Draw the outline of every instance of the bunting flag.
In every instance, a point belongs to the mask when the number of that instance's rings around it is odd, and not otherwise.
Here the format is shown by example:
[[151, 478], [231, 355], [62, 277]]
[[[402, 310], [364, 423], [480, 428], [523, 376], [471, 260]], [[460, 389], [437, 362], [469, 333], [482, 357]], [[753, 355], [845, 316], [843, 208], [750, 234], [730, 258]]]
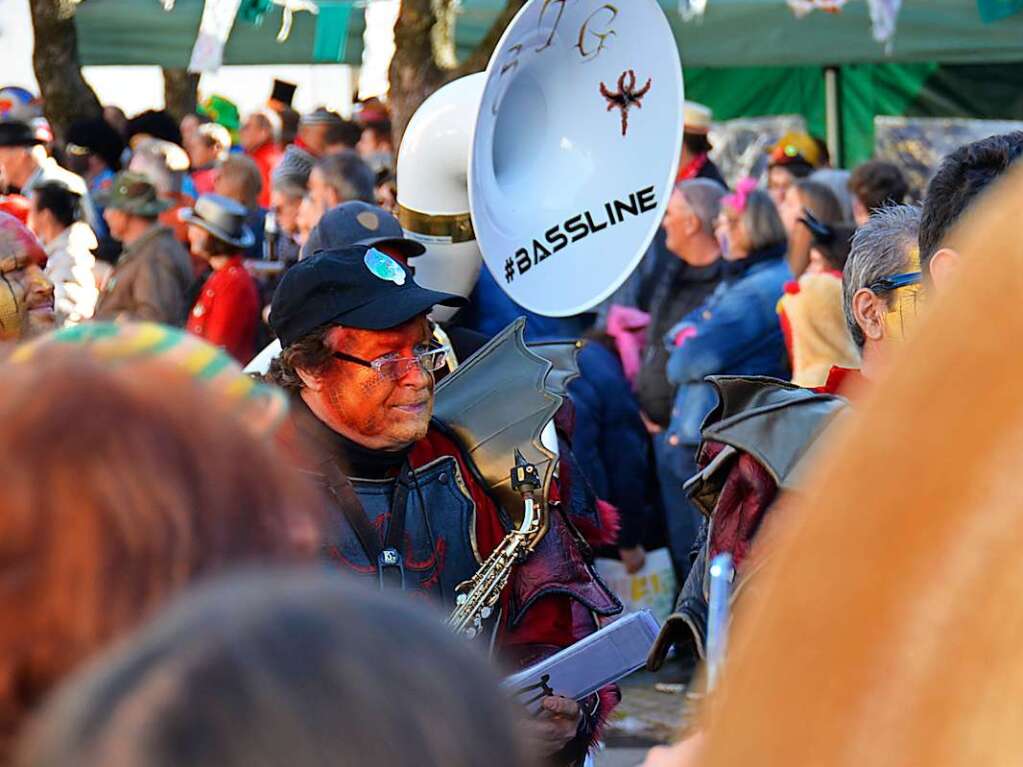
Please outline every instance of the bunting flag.
[[901, 6], [902, 0], [868, 0], [869, 9], [872, 25], [874, 40], [885, 45], [889, 52], [890, 51], [895, 32], [897, 19]]
[[830, 13], [839, 13], [847, 0], [786, 0], [789, 6], [797, 18], [802, 18], [814, 10], [821, 10]]
[[222, 64], [224, 47], [230, 34], [242, 0], [205, 0], [198, 34], [196, 38], [188, 68], [189, 73], [216, 72]]

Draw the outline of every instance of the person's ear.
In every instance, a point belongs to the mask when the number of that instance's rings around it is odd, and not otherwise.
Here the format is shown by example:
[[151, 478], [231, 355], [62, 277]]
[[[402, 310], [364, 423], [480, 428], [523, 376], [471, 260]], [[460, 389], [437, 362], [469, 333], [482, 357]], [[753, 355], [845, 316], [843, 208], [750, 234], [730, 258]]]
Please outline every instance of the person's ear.
[[685, 233], [688, 238], [691, 238], [697, 235], [703, 228], [702, 222], [696, 214], [690, 211], [685, 222]]
[[887, 311], [887, 305], [884, 298], [877, 295], [867, 288], [861, 288], [854, 295], [852, 301], [852, 312], [856, 322], [866, 339], [878, 342], [883, 340], [886, 332], [885, 315]]
[[957, 251], [951, 248], [946, 247], [938, 250], [930, 259], [927, 266], [931, 279], [935, 287], [939, 292], [943, 290], [955, 280], [961, 263], [961, 256]]
[[314, 392], [319, 392], [323, 390], [323, 385], [321, 377], [306, 370], [301, 368], [296, 368], [295, 371], [303, 383], [304, 387]]

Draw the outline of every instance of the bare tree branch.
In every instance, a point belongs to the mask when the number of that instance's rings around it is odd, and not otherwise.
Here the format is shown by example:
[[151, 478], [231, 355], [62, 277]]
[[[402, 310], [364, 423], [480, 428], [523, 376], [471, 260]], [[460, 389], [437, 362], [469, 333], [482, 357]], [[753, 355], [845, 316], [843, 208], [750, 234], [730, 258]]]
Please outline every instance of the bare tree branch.
[[190, 73], [186, 68], [162, 68], [164, 83], [164, 93], [165, 109], [179, 121], [187, 114], [192, 113], [196, 111], [200, 73]]
[[73, 120], [100, 116], [102, 111], [98, 98], [82, 76], [74, 20], [74, 3], [70, 0], [29, 0], [35, 39], [33, 65], [44, 103], [44, 112], [56, 135], [64, 135]]

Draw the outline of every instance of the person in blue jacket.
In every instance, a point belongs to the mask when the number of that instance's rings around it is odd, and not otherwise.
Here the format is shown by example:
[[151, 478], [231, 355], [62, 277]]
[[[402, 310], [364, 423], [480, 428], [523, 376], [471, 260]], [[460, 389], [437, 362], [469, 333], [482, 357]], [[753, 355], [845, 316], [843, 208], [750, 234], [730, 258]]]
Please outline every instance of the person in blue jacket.
[[613, 505], [619, 512], [620, 527], [615, 542], [618, 555], [629, 572], [635, 572], [643, 566], [645, 559], [644, 543], [651, 531], [648, 526], [656, 498], [648, 493], [653, 475], [648, 436], [641, 417], [638, 403], [625, 376], [619, 357], [598, 338], [585, 343], [579, 354], [580, 376], [569, 383], [568, 389], [575, 411], [572, 451], [575, 459], [596, 497]]
[[716, 403], [714, 391], [704, 378], [714, 375], [757, 375], [789, 379], [788, 359], [776, 308], [786, 282], [793, 278], [785, 259], [787, 242], [784, 227], [770, 195], [756, 188], [756, 182], [749, 178], [739, 183], [736, 192], [723, 198], [717, 229], [724, 260], [724, 279], [708, 299], [669, 331], [663, 342], [671, 349], [667, 370], [669, 381], [677, 387], [670, 423], [658, 445], [668, 459], [658, 464], [669, 467], [674, 476], [660, 478], [668, 515], [667, 526], [672, 556], [681, 578], [688, 571], [689, 554], [700, 523], [699, 514], [682, 493], [681, 485], [696, 473], [695, 452], [700, 442], [701, 424]]

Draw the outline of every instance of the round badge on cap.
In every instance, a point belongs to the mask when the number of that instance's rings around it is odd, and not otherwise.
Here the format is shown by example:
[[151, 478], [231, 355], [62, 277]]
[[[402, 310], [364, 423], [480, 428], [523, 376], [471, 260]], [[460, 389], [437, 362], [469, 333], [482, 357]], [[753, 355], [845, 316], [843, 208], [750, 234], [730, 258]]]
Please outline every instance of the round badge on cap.
[[371, 248], [364, 255], [364, 262], [369, 271], [379, 279], [392, 282], [399, 286], [405, 285], [406, 273], [395, 260], [378, 250]]

